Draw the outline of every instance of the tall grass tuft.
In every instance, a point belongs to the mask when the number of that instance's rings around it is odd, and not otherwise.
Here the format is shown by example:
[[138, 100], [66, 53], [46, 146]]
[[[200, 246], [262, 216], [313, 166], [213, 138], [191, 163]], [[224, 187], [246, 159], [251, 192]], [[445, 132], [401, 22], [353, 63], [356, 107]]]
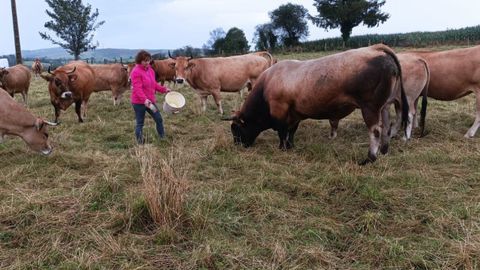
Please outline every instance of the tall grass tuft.
[[184, 216], [184, 203], [187, 186], [186, 180], [182, 177], [178, 177], [174, 171], [172, 165], [172, 158], [167, 159], [161, 158], [159, 154], [153, 146], [146, 145], [144, 146], [138, 146], [135, 150], [135, 156], [140, 164], [140, 168], [143, 181], [143, 186], [145, 198], [151, 217], [155, 224], [163, 228], [175, 228]]

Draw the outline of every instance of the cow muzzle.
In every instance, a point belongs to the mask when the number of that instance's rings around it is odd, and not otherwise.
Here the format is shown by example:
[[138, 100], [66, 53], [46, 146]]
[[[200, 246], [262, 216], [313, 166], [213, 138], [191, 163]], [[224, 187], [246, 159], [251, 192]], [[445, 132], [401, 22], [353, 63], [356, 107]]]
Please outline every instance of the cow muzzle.
[[176, 83], [183, 84], [184, 83], [184, 79], [182, 78], [178, 78], [177, 80], [176, 78]]
[[73, 95], [71, 91], [65, 91], [67, 92], [63, 92], [61, 95], [61, 98], [64, 99], [68, 99], [72, 98]]

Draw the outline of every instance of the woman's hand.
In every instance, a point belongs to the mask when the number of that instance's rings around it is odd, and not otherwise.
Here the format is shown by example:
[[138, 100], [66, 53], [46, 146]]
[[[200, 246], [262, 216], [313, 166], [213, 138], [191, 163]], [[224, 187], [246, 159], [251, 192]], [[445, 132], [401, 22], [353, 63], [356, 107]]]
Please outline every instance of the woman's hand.
[[151, 107], [149, 106], [153, 103], [148, 99], [146, 99], [144, 103], [144, 105], [147, 107]]

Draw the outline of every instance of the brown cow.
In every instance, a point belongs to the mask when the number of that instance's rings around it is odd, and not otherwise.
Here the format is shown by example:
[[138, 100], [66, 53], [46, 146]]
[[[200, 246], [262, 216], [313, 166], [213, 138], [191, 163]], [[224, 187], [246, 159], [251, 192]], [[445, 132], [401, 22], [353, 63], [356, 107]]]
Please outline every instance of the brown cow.
[[39, 59], [37, 57], [32, 64], [32, 71], [34, 74], [34, 75], [36, 78], [42, 73], [43, 67]]
[[[359, 164], [364, 164], [376, 161], [378, 148], [384, 154], [388, 149], [388, 141], [382, 142], [381, 137], [382, 131], [381, 112], [398, 83], [402, 86], [401, 67], [395, 54], [390, 48], [381, 44], [353, 50], [307, 61], [288, 60], [277, 63], [260, 75], [259, 79], [240, 110], [227, 120], [233, 120], [231, 126], [234, 142], [248, 147], [252, 145], [257, 137], [262, 131], [272, 128], [278, 132], [281, 150], [293, 147], [295, 133], [301, 120], [309, 118], [320, 119], [341, 119], [347, 116], [356, 108], [360, 108], [365, 122], [369, 131], [370, 145], [367, 159]], [[404, 112], [408, 111], [404, 90], [402, 96]], [[405, 124], [407, 116], [405, 112], [403, 120]]]
[[203, 58], [193, 59], [193, 57], [175, 57], [175, 67], [177, 79], [177, 83], [182, 83], [186, 80], [191, 87], [196, 90], [201, 99], [203, 111], [206, 111], [207, 99], [208, 95], [212, 95], [217, 105], [220, 114], [223, 114], [220, 92], [238, 92], [249, 84], [253, 85], [260, 74], [270, 66], [270, 62], [264, 57], [253, 54], [246, 54], [237, 56], [209, 58]]
[[151, 64], [152, 68], [154, 71], [157, 82], [160, 82], [162, 86], [165, 84], [165, 81], [169, 82], [173, 82], [175, 86], [176, 85], [175, 66], [175, 60], [170, 58], [166, 59], [160, 60], [152, 60], [150, 64]]
[[[422, 102], [420, 126], [421, 127], [420, 136], [424, 135], [425, 120], [427, 105], [427, 92], [430, 75], [428, 66], [425, 60], [415, 55], [401, 54], [397, 54], [397, 57], [401, 65], [402, 71], [403, 84], [409, 107], [408, 118], [408, 123], [405, 132], [405, 140], [410, 139], [413, 128], [418, 127], [417, 118], [417, 112], [416, 110], [419, 97], [423, 94]], [[383, 129], [384, 133], [384, 139], [388, 141], [391, 136], [395, 136], [401, 127], [402, 107], [401, 88], [397, 87], [388, 100], [386, 104], [394, 104], [397, 117], [397, 119], [388, 136], [389, 128]], [[337, 119], [330, 119], [331, 130], [329, 138], [336, 138], [339, 120]], [[382, 112], [382, 120], [385, 127], [390, 127], [389, 112], [388, 110], [390, 106], [385, 106]]]
[[21, 137], [31, 149], [46, 155], [50, 154], [53, 151], [48, 139], [47, 125], [57, 125], [52, 123], [45, 121], [40, 118], [33, 116], [25, 107], [20, 105], [3, 90], [0, 87], [0, 144], [4, 139], [4, 135], [12, 135]]
[[428, 64], [431, 76], [428, 89], [428, 96], [438, 100], [449, 101], [457, 99], [467, 95], [473, 92], [476, 97], [476, 116], [473, 124], [464, 136], [467, 138], [473, 137], [480, 126], [480, 65], [478, 64], [480, 59], [480, 45], [475, 47], [434, 52], [410, 52], [407, 54], [413, 54], [422, 57]]
[[112, 90], [112, 97], [114, 105], [120, 102], [123, 94], [129, 87], [129, 78], [126, 67], [119, 63], [114, 64], [100, 64], [90, 65], [95, 73], [95, 84], [94, 91], [96, 92], [108, 90]]
[[93, 91], [95, 84], [95, 74], [91, 66], [81, 61], [73, 61], [54, 70], [53, 73], [48, 70], [49, 74], [45, 75], [41, 74], [42, 78], [49, 82], [48, 86], [52, 104], [55, 110], [55, 122], [57, 122], [60, 115], [60, 110], [64, 111], [73, 103], [75, 103], [75, 109], [79, 122], [83, 122], [83, 120], [86, 116], [88, 101], [90, 96]]
[[28, 92], [30, 84], [31, 75], [29, 69], [23, 65], [19, 64], [9, 68], [0, 68], [0, 81], [4, 89], [13, 97], [15, 93], [21, 93], [25, 105], [27, 105], [28, 97]]

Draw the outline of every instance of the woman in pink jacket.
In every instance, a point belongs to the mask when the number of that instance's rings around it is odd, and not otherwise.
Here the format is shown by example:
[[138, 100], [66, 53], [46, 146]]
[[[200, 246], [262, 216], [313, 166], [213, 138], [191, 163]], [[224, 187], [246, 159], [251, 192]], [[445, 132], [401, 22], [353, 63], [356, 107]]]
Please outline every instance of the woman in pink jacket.
[[135, 60], [136, 64], [130, 75], [132, 85], [131, 102], [135, 113], [136, 121], [135, 133], [136, 139], [139, 144], [143, 144], [145, 140], [143, 136], [143, 129], [145, 116], [145, 112], [148, 112], [153, 118], [156, 124], [156, 129], [160, 138], [163, 138], [165, 135], [162, 118], [157, 106], [155, 94], [157, 92], [166, 93], [171, 90], [166, 87], [162, 86], [157, 83], [155, 79], [155, 75], [154, 71], [150, 65], [151, 57], [150, 53], [144, 50], [142, 50], [137, 53]]

